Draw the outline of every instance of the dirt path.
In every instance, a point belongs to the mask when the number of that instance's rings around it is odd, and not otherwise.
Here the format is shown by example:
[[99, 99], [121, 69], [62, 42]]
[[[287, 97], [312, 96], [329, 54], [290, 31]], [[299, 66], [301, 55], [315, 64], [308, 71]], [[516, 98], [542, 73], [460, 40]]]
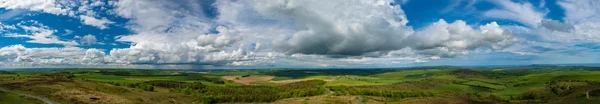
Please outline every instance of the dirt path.
[[44, 102], [44, 103], [49, 104], [59, 104], [57, 103], [56, 103], [50, 100], [40, 97], [32, 95], [21, 93], [20, 92], [16, 92], [0, 88], [0, 91], [12, 93], [23, 96], [34, 98]]
[[363, 104], [362, 97], [358, 96], [358, 104]]
[[330, 93], [327, 93], [323, 96], [328, 96], [333, 95], [336, 93], [330, 89], [326, 87], [325, 86], [325, 90]]
[[[335, 92], [330, 89], [326, 87], [325, 86], [326, 91], [330, 92], [328, 94], [324, 94], [327, 96], [335, 94]], [[323, 86], [327, 84], [328, 83], [330, 82], [325, 82], [327, 83], [323, 84]]]

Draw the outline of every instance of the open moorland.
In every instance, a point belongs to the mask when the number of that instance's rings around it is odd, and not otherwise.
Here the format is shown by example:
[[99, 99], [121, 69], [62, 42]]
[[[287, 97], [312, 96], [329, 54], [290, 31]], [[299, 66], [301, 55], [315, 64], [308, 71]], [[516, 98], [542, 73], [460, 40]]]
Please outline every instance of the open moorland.
[[[530, 103], [583, 104], [600, 102], [600, 68], [592, 67], [564, 66], [533, 66], [494, 68], [465, 68], [444, 66], [434, 67], [402, 68], [392, 69], [254, 69], [232, 70], [153, 70], [131, 69], [16, 69], [0, 71], [0, 88], [5, 89], [0, 94], [0, 102], [12, 104], [35, 104], [44, 103], [35, 97], [48, 99], [54, 102], [64, 104], [99, 103], [130, 104], [191, 104], [214, 103], [249, 103], [302, 104], [383, 104], [387, 103], [412, 104], [429, 104], [500, 103], [523, 104]], [[23, 96], [22, 93], [33, 96]]]

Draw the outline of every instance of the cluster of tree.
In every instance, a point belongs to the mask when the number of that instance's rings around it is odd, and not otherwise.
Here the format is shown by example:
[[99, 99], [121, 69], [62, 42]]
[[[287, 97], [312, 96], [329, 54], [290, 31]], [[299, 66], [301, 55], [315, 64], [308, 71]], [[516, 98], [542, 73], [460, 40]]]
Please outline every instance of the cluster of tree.
[[144, 82], [144, 83], [159, 87], [168, 88], [183, 88], [200, 89], [206, 87], [206, 86], [199, 82], [193, 83], [180, 82], [176, 81], [162, 80], [152, 80], [154, 81], [150, 81]]
[[450, 74], [461, 78], [481, 78], [486, 76], [482, 73], [477, 71], [466, 69], [460, 69], [458, 70], [457, 70], [450, 72]]
[[434, 96], [434, 94], [430, 92], [424, 91], [394, 91], [376, 90], [352, 90], [348, 92], [350, 93], [348, 94], [355, 95], [359, 95], [374, 96], [378, 96], [392, 98], [397, 98], [402, 99], [402, 98], [421, 97], [429, 97]]
[[311, 76], [322, 75], [336, 76], [347, 75], [352, 75], [365, 76], [383, 73], [388, 72], [398, 71], [400, 69], [337, 69], [321, 70], [301, 69], [287, 69], [283, 70], [279, 69], [274, 69], [276, 70], [272, 70], [263, 72], [265, 74], [276, 76], [283, 76], [295, 79], [298, 78], [302, 78]]
[[110, 84], [117, 86], [125, 86], [131, 88], [136, 88], [141, 89], [145, 91], [154, 91], [155, 89], [153, 85], [145, 83], [128, 83], [120, 82], [122, 83], [118, 82], [104, 82]]
[[223, 79], [217, 78], [212, 78], [201, 76], [194, 76], [196, 77], [192, 77], [191, 79], [196, 80], [200, 80], [210, 82], [216, 84], [225, 84], [225, 81]]
[[463, 84], [461, 85], [465, 85], [473, 87], [477, 87], [482, 88], [489, 89], [497, 91], [501, 91], [505, 89], [503, 88], [496, 88], [488, 86], [476, 84]]
[[322, 86], [326, 82], [319, 80], [311, 80], [309, 81], [297, 82], [279, 86], [207, 86], [198, 88], [186, 87], [179, 87], [180, 85], [189, 86], [189, 84], [169, 84], [169, 86], [177, 86], [169, 89], [169, 91], [178, 93], [182, 93], [195, 96], [200, 97], [203, 102], [208, 103], [236, 102], [270, 102], [286, 98], [301, 97], [314, 96], [322, 94], [326, 91]]
[[[427, 90], [431, 88], [434, 88], [438, 86], [450, 84], [453, 82], [451, 80], [439, 79], [433, 78], [429, 78], [427, 79], [420, 80], [414, 81], [409, 81], [391, 84], [389, 85], [380, 85], [360, 86], [351, 86], [347, 87], [350, 89], [347, 90], [363, 89], [367, 89], [386, 90], [390, 91], [399, 90]], [[336, 86], [339, 87], [345, 87], [347, 86]]]
[[502, 69], [498, 70], [495, 68], [493, 69], [489, 69], [477, 70], [480, 72], [484, 74], [488, 78], [495, 79], [508, 77], [515, 76], [522, 76], [527, 75], [532, 73], [536, 73], [530, 70], [512, 69]]
[[525, 85], [527, 85], [527, 83], [517, 83], [519, 84], [514, 84], [513, 87], [517, 87]]
[[337, 86], [333, 86], [328, 88], [336, 92], [336, 95], [355, 95], [374, 96], [378, 96], [390, 98], [398, 99], [416, 97], [428, 97], [435, 96], [435, 94], [431, 92], [425, 91], [410, 91], [398, 90], [380, 89], [376, 89], [355, 87]]
[[4, 71], [5, 70], [0, 70], [0, 74], [16, 74], [14, 72]]
[[126, 76], [131, 75], [131, 73], [127, 71], [118, 70], [116, 71], [98, 70], [100, 71], [96, 72], [97, 73], [105, 75], [111, 75], [122, 76]]

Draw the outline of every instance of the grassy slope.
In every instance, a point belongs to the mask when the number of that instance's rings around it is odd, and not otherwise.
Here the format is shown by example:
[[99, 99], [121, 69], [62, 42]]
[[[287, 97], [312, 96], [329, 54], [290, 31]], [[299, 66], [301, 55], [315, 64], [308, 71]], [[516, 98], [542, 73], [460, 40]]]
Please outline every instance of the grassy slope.
[[0, 104], [42, 104], [44, 103], [40, 101], [35, 99], [25, 97], [10, 93], [0, 91]]
[[[8, 84], [11, 89], [30, 93], [30, 94], [44, 97], [54, 99], [59, 102], [68, 104], [73, 103], [147, 103], [151, 104], [154, 103], [190, 103], [196, 99], [192, 97], [177, 93], [169, 93], [167, 89], [155, 88], [155, 91], [144, 91], [140, 89], [130, 88], [122, 86], [118, 86], [90, 81], [75, 79], [76, 80], [56, 81], [52, 81], [51, 79], [39, 78], [21, 78], [23, 79], [9, 80], [3, 80], [1, 84]], [[92, 101], [88, 98], [100, 98], [96, 101]], [[51, 83], [39, 83], [35, 81], [44, 82], [53, 82]]]
[[[487, 95], [491, 94], [500, 96], [503, 99], [509, 99], [510, 96], [515, 96], [531, 90], [543, 88], [547, 82], [559, 80], [587, 80], [600, 81], [600, 71], [570, 70], [535, 70], [519, 72], [519, 71], [497, 69], [493, 70], [475, 70], [484, 73], [485, 77], [471, 78], [461, 78], [450, 74], [452, 70], [436, 69], [429, 69], [425, 70], [405, 70], [380, 72], [368, 72], [375, 73], [370, 75], [360, 74], [357, 70], [346, 75], [340, 74], [322, 74], [306, 73], [311, 75], [278, 76], [274, 79], [280, 80], [299, 79], [310, 80], [315, 79], [329, 81], [326, 86], [341, 86], [339, 85], [349, 86], [387, 85], [409, 81], [417, 81], [425, 79], [440, 79], [451, 80], [453, 83], [438, 86], [427, 90], [436, 93], [470, 93], [475, 92]], [[75, 74], [75, 79], [90, 86], [84, 86], [83, 88], [96, 90], [100, 92], [112, 95], [118, 95], [126, 99], [134, 101], [141, 99], [143, 102], [154, 101], [157, 99], [178, 99], [160, 95], [169, 95], [168, 90], [157, 88], [157, 92], [149, 92], [126, 88], [129, 92], [125, 93], [114, 88], [109, 85], [94, 83], [90, 81], [132, 82], [141, 82], [155, 80], [170, 80], [188, 82], [196, 82], [199, 80], [193, 80], [192, 76], [151, 76], [156, 74], [163, 75], [176, 75], [182, 72], [174, 71], [132, 71], [131, 74], [152, 74], [148, 76], [121, 76], [84, 73], [80, 74]], [[235, 71], [212, 71], [202, 74], [205, 76], [217, 77], [224, 76], [235, 75], [239, 76], [243, 75], [262, 76], [272, 75], [267, 72], [251, 70], [245, 71], [233, 70]], [[17, 74], [21, 77], [36, 76], [38, 72], [27, 72], [25, 71], [14, 74], [0, 74], [0, 77], [16, 77]], [[204, 81], [199, 81], [206, 85], [213, 86], [241, 86], [241, 84], [229, 81], [224, 84], [216, 84]], [[282, 85], [278, 83], [266, 82], [253, 82], [252, 84], [271, 86]], [[63, 84], [58, 86], [66, 87], [64, 86], [79, 87], [76, 85], [67, 85]], [[75, 72], [85, 72], [88, 70], [76, 70]], [[83, 78], [91, 81], [81, 80]], [[559, 99], [557, 100], [565, 101], [565, 99]], [[34, 88], [37, 86], [27, 86]], [[442, 100], [447, 98], [438, 98]], [[131, 97], [133, 96], [141, 96], [139, 97]]]

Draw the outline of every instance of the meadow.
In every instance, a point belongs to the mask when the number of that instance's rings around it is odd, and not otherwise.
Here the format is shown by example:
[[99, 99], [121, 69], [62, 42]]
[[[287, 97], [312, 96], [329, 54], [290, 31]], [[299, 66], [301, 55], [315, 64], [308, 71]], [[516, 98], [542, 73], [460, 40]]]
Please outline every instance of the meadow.
[[[566, 103], [587, 103], [600, 102], [600, 96], [595, 94], [600, 91], [600, 68], [592, 67], [564, 66], [538, 66], [483, 68], [465, 68], [445, 66], [437, 67], [400, 68], [388, 69], [266, 69], [222, 70], [153, 70], [131, 69], [20, 69], [0, 71], [0, 88], [21, 92], [46, 98], [61, 103], [69, 104], [88, 103], [154, 103], [158, 104], [173, 103], [320, 103], [418, 103], [427, 104], [450, 103]], [[32, 99], [8, 93], [0, 93], [0, 102], [8, 102], [21, 101], [25, 104], [41, 102]]]

